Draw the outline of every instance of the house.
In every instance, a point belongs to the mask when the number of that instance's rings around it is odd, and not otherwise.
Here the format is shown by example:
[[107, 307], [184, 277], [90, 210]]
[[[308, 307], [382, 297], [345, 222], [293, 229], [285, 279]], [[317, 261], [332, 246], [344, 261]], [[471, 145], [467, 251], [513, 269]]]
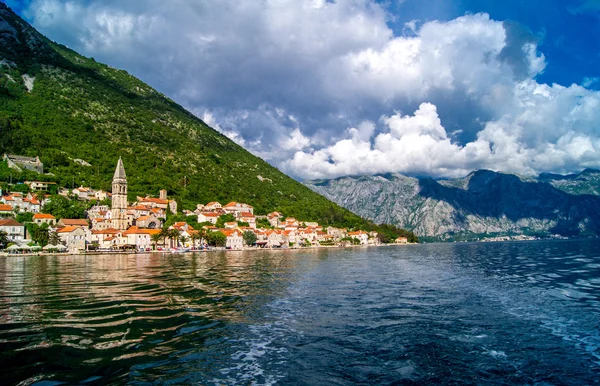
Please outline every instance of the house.
[[87, 187], [80, 186], [79, 188], [76, 188], [72, 190], [72, 194], [78, 198], [80, 200], [89, 200], [93, 198], [95, 198], [93, 190], [91, 188]]
[[152, 214], [148, 215], [147, 215], [139, 217], [135, 220], [135, 225], [140, 228], [154, 229], [158, 229], [162, 228], [162, 221]]
[[52, 187], [58, 185], [54, 182], [34, 181], [25, 181], [24, 183], [29, 186], [30, 190], [33, 191], [49, 191]]
[[276, 228], [280, 227], [280, 223], [282, 218], [283, 217], [281, 213], [277, 212], [272, 212], [267, 215], [267, 219], [269, 222], [271, 226]]
[[34, 197], [30, 198], [25, 198], [22, 200], [21, 211], [23, 211], [33, 213], [38, 213], [41, 209], [41, 203]]
[[395, 239], [395, 243], [400, 244], [404, 244], [408, 243], [408, 239], [409, 238], [405, 237], [400, 236]]
[[88, 221], [84, 219], [63, 219], [65, 218], [61, 219], [57, 222], [57, 227], [62, 228], [60, 227], [73, 226], [87, 228], [89, 227]]
[[289, 241], [282, 230], [268, 230], [266, 233], [267, 239], [266, 237], [267, 242], [266, 247], [270, 247], [271, 248], [276, 247], [280, 247], [289, 246]]
[[14, 242], [22, 242], [25, 238], [25, 226], [19, 223], [13, 219], [6, 219], [4, 220], [0, 220], [0, 230], [6, 233], [9, 241]]
[[50, 226], [54, 226], [56, 223], [56, 219], [53, 215], [49, 214], [40, 213], [36, 213], [33, 217], [33, 222], [39, 225], [46, 224]]
[[249, 227], [255, 229], [256, 227], [256, 218], [252, 213], [248, 212], [243, 212], [238, 215], [238, 219], [239, 221], [248, 223]]
[[106, 199], [109, 198], [109, 194], [108, 192], [101, 190], [97, 190], [99, 191], [94, 191], [94, 199], [98, 200], [96, 201], [101, 201]]
[[92, 230], [90, 233], [89, 240], [90, 244], [98, 246], [98, 248], [106, 249], [110, 249], [118, 247], [119, 242], [119, 238], [121, 235], [119, 231], [113, 228], [108, 228], [101, 230]]
[[243, 237], [242, 233], [238, 230], [234, 229], [226, 229], [221, 231], [226, 237], [226, 245], [225, 245], [227, 249], [235, 249], [239, 250], [243, 249]]
[[218, 202], [209, 202], [209, 203], [205, 205], [203, 210], [207, 212], [213, 212], [222, 210], [222, 205]]
[[359, 240], [360, 244], [363, 245], [367, 245], [369, 237], [367, 233], [361, 230], [357, 231], [351, 232], [348, 232], [348, 237], [350, 237]]
[[4, 154], [3, 160], [7, 162], [8, 167], [16, 170], [21, 171], [24, 169], [30, 170], [38, 173], [43, 174], [43, 164], [38, 157], [29, 157], [14, 155]]
[[232, 229], [237, 227], [238, 225], [238, 223], [234, 221], [235, 222], [226, 222], [224, 223], [224, 227], [227, 229]]
[[10, 216], [14, 214], [13, 212], [13, 208], [11, 205], [7, 204], [0, 204], [0, 216]]
[[111, 216], [110, 209], [108, 205], [94, 205], [93, 207], [88, 210], [88, 217], [91, 218], [99, 217], [103, 217], [110, 220]]
[[198, 215], [198, 223], [209, 222], [215, 225], [219, 217], [219, 213], [207, 212], [203, 212]]
[[69, 253], [73, 254], [77, 254], [86, 249], [86, 232], [83, 227], [77, 226], [65, 226], [57, 230], [57, 233], [61, 240], [61, 243], [66, 246]]
[[[136, 226], [132, 226], [122, 233], [123, 236], [127, 238], [125, 244], [131, 246], [135, 246], [136, 249], [141, 250], [146, 250], [152, 248], [151, 235], [146, 229], [141, 229]], [[156, 230], [159, 232], [161, 230]]]
[[231, 202], [229, 203], [222, 208], [226, 212], [224, 213], [233, 214], [237, 218], [240, 213], [249, 213], [253, 214], [253, 207], [249, 205], [244, 203]]
[[91, 228], [94, 230], [103, 230], [108, 229], [112, 227], [112, 221], [109, 219], [104, 218], [106, 217], [93, 217], [95, 218], [91, 218]]

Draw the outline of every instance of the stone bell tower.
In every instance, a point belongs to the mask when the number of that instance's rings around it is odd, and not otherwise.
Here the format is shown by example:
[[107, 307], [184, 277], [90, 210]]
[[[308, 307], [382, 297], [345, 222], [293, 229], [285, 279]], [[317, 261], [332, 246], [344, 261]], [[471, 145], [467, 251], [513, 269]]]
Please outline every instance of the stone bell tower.
[[127, 208], [127, 181], [124, 166], [121, 157], [120, 157], [117, 164], [112, 183], [112, 204], [111, 208], [112, 216], [112, 228], [119, 230], [127, 230], [127, 218], [126, 214]]

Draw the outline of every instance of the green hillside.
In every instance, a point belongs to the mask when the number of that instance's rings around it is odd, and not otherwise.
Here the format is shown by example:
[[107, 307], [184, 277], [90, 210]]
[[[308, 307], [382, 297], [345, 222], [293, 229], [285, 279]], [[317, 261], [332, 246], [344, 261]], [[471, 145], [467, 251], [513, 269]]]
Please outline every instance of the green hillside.
[[[204, 203], [215, 200], [225, 202], [232, 200], [250, 203], [259, 215], [274, 210], [302, 219], [343, 226], [370, 228], [372, 224], [324, 198], [248, 152], [154, 89], [122, 70], [115, 69], [80, 55], [66, 47], [48, 40], [15, 14], [4, 4], [0, 2], [0, 153], [40, 157], [48, 174], [34, 178], [56, 181], [63, 186], [82, 185], [109, 190], [117, 158], [121, 155], [127, 171], [130, 199], [138, 195], [157, 194], [159, 189], [166, 189], [184, 208], [193, 209], [196, 203]], [[0, 165], [0, 180], [7, 181], [10, 177], [5, 165]], [[85, 166], [73, 160], [83, 160], [92, 166]], [[33, 177], [13, 174], [13, 179]]]

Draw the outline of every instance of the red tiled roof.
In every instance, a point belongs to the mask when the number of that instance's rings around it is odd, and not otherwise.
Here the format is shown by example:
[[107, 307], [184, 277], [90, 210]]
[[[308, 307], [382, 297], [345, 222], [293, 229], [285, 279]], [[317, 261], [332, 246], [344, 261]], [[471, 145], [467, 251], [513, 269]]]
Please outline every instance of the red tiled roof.
[[54, 215], [41, 213], [35, 213], [33, 217], [34, 221], [36, 219], [55, 219]]
[[6, 204], [0, 204], [0, 211], [12, 211], [13, 209], [14, 208], [10, 205]]
[[23, 224], [18, 223], [16, 220], [12, 219], [8, 219], [4, 220], [0, 220], [0, 226], [23, 226]]

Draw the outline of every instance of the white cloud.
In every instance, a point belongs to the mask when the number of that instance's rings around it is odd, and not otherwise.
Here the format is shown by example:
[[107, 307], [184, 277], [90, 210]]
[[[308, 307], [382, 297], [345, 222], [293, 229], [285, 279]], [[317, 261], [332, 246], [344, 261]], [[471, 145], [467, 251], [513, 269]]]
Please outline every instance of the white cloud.
[[[97, 59], [130, 71], [182, 104], [234, 141], [292, 174], [309, 178], [395, 171], [443, 176], [462, 175], [480, 167], [528, 174], [543, 171], [570, 172], [586, 167], [598, 167], [599, 110], [600, 94], [583, 87], [539, 84], [534, 78], [546, 67], [546, 61], [533, 39], [510, 33], [511, 26], [482, 14], [468, 15], [444, 22], [405, 20], [404, 36], [395, 36], [386, 23], [389, 15], [373, 0], [266, 0], [205, 0], [193, 2], [166, 2], [161, 0], [84, 2], [69, 0], [33, 0], [26, 14], [43, 33]], [[586, 79], [583, 86], [591, 86], [596, 79]], [[414, 112], [409, 116], [395, 111]]]

